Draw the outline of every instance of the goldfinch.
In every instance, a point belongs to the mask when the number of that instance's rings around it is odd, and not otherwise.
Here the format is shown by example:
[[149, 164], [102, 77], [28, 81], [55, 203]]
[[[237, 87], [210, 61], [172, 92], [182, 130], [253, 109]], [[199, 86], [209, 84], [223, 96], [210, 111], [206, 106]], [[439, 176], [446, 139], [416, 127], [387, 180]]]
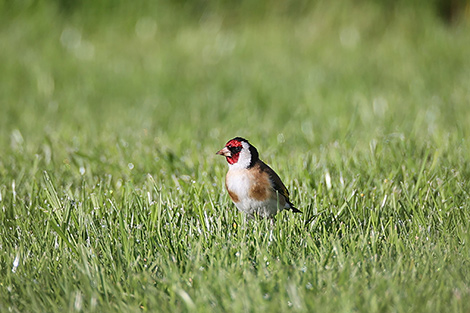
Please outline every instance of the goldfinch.
[[240, 137], [236, 137], [226, 143], [225, 147], [218, 151], [216, 154], [225, 156], [228, 163], [229, 169], [226, 175], [225, 184], [230, 197], [240, 211], [244, 212], [250, 217], [258, 216], [266, 218], [272, 218], [279, 212], [285, 209], [298, 213], [302, 213], [289, 201], [289, 192], [277, 174], [267, 165], [259, 159], [258, 150], [245, 139]]

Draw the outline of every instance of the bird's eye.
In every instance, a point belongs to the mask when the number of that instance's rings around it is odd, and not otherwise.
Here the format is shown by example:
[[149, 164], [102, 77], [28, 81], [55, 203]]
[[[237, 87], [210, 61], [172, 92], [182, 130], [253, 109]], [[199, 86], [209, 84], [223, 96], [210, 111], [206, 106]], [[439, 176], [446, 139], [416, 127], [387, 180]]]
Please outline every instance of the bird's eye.
[[230, 146], [229, 149], [233, 154], [239, 153], [242, 149], [242, 147], [238, 146], [240, 147], [236, 147]]

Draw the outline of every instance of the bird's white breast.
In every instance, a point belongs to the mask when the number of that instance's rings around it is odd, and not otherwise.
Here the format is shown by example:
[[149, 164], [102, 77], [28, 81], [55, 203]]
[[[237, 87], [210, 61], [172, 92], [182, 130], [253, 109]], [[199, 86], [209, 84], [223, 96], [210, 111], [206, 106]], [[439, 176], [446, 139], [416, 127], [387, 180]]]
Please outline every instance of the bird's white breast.
[[227, 173], [226, 182], [227, 189], [236, 194], [239, 199], [248, 198], [249, 196], [249, 191], [251, 186], [251, 182], [247, 170], [232, 170]]
[[279, 207], [277, 199], [269, 198], [263, 201], [257, 200], [250, 197], [250, 190], [254, 181], [246, 169], [242, 170], [230, 170], [227, 175], [226, 180], [226, 186], [230, 193], [235, 194], [239, 201], [234, 203], [240, 211], [242, 211], [251, 216], [256, 213], [257, 214], [264, 217], [270, 217], [275, 215], [279, 211], [283, 209]]

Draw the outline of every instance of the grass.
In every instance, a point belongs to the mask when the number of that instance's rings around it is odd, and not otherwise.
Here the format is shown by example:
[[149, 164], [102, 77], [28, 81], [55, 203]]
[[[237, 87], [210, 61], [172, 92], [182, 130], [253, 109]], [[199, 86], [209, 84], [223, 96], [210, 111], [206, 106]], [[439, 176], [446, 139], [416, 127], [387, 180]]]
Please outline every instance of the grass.
[[[315, 312], [470, 312], [469, 204], [470, 44], [466, 22], [450, 26], [434, 15], [430, 8], [388, 7], [370, 1], [354, 5], [346, 1], [336, 4], [316, 3], [301, 14], [279, 4], [262, 14], [225, 11], [217, 7], [201, 11], [170, 7], [79, 7], [69, 12], [47, 3], [23, 2], [21, 9], [2, 3], [0, 65], [2, 71], [0, 130], [0, 312], [208, 312]], [[214, 153], [234, 136], [246, 136], [284, 180], [301, 215], [281, 212], [274, 227], [264, 220], [245, 222], [224, 191], [225, 161]]]

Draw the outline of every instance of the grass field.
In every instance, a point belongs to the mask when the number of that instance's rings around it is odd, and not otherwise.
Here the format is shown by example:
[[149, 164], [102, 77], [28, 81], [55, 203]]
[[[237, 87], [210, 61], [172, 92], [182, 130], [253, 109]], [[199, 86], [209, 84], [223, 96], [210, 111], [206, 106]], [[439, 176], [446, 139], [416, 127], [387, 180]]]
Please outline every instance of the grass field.
[[[373, 1], [320, 3], [296, 9], [279, 1], [250, 9], [245, 1], [237, 11], [215, 5], [202, 8], [180, 1], [173, 5], [108, 5], [71, 8], [56, 6], [54, 2], [22, 2], [0, 4], [0, 312], [466, 312], [470, 312], [470, 150], [470, 30], [468, 20], [450, 24], [441, 20], [430, 8], [403, 4], [387, 7]], [[214, 153], [235, 135], [248, 138], [283, 179], [302, 215], [281, 212], [274, 226], [263, 220], [245, 222], [224, 190], [225, 160]]]

